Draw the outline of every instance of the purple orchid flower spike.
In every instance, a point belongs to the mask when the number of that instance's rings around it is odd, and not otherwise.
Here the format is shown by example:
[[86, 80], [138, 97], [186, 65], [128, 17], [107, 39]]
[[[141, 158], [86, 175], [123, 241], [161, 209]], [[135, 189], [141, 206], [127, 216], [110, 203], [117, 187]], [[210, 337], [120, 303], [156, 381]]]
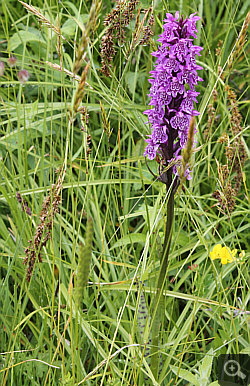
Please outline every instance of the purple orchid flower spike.
[[194, 143], [193, 136], [196, 131], [193, 117], [200, 114], [193, 106], [199, 93], [194, 90], [198, 82], [202, 80], [196, 72], [203, 68], [196, 63], [196, 55], [200, 56], [201, 47], [192, 45], [197, 32], [196, 23], [200, 18], [194, 14], [185, 19], [176, 11], [175, 15], [167, 14], [164, 20], [163, 31], [158, 40], [161, 44], [156, 52], [151, 53], [156, 57], [154, 70], [150, 72], [151, 76], [149, 80], [151, 86], [149, 95], [151, 99], [149, 104], [154, 107], [143, 112], [148, 116], [148, 121], [151, 125], [151, 133], [146, 140], [147, 145], [144, 153], [145, 159], [154, 160], [159, 164], [158, 177], [153, 173], [147, 164], [148, 168], [152, 175], [166, 185], [166, 200], [167, 204], [164, 241], [160, 258], [160, 269], [156, 284], [157, 291], [152, 302], [153, 306], [157, 305], [155, 316], [151, 321], [152, 329], [151, 368], [153, 376], [158, 380], [160, 372], [159, 343], [159, 321], [164, 324], [165, 306], [165, 297], [163, 293], [166, 284], [168, 263], [174, 226], [174, 194], [182, 177], [191, 179], [188, 161], [185, 165], [185, 170], [181, 169], [183, 159], [182, 148], [186, 150], [186, 146]]
[[[151, 98], [149, 105], [153, 105], [153, 108], [144, 112], [148, 117], [148, 121], [151, 125], [152, 133], [146, 141], [148, 143], [145, 149], [144, 156], [151, 160], [156, 159], [159, 164], [159, 180], [168, 185], [172, 182], [172, 174], [178, 177], [178, 168], [174, 166], [170, 168], [171, 172], [167, 173], [164, 171], [173, 160], [179, 161], [181, 150], [186, 146], [187, 136], [191, 117], [200, 114], [194, 109], [193, 102], [197, 102], [196, 96], [200, 94], [195, 91], [195, 87], [199, 81], [203, 80], [196, 72], [203, 68], [197, 64], [195, 59], [196, 55], [200, 56], [201, 47], [193, 45], [193, 38], [197, 38], [197, 34], [196, 22], [201, 18], [192, 14], [184, 20], [183, 16], [179, 17], [179, 11], [174, 15], [167, 13], [164, 20], [163, 31], [158, 40], [162, 45], [158, 47], [158, 51], [151, 53], [156, 57], [155, 68], [150, 73], [152, 77], [149, 81], [152, 84], [149, 95]], [[175, 188], [177, 185], [177, 177], [174, 183]], [[192, 177], [188, 175], [189, 180]]]

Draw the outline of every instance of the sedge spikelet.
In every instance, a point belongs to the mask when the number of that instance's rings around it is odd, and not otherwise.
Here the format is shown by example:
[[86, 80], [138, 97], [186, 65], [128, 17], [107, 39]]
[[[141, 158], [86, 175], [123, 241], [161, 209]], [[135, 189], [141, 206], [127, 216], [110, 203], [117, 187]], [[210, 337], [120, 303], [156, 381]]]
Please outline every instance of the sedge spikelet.
[[185, 170], [190, 160], [192, 153], [193, 144], [194, 140], [195, 128], [195, 120], [193, 116], [191, 120], [190, 119], [190, 124], [188, 133], [188, 137], [186, 145], [183, 152], [182, 161], [183, 169]]
[[90, 36], [90, 32], [94, 32], [96, 28], [96, 23], [98, 15], [100, 10], [101, 4], [102, 3], [98, 1], [94, 1], [90, 9], [88, 22], [87, 22], [86, 26], [81, 26], [82, 32], [82, 36], [77, 47], [76, 54], [76, 59], [74, 62], [73, 68], [73, 72], [76, 76], [80, 70], [83, 64], [84, 59], [87, 52], [87, 47], [89, 43], [90, 39], [89, 34]]
[[42, 205], [42, 209], [39, 216], [40, 221], [37, 227], [34, 237], [28, 241], [29, 244], [25, 251], [26, 256], [23, 263], [28, 266], [27, 271], [26, 278], [28, 282], [30, 281], [34, 268], [35, 263], [37, 259], [42, 264], [42, 248], [45, 247], [48, 241], [51, 237], [51, 233], [54, 223], [54, 218], [56, 214], [59, 210], [59, 206], [61, 202], [61, 198], [62, 184], [64, 177], [61, 172], [56, 184], [52, 184], [51, 190], [48, 196], [44, 200]]
[[[151, 350], [150, 346], [152, 342], [152, 332], [147, 333], [148, 329], [151, 328], [151, 317], [149, 313], [144, 294], [143, 289], [139, 285], [138, 280], [136, 280], [137, 290], [139, 295], [138, 310], [138, 323], [139, 331], [142, 347], [144, 353], [144, 357], [150, 368], [151, 364], [151, 355], [150, 357]], [[163, 366], [162, 353], [158, 354], [159, 360], [159, 370], [158, 374], [160, 375]], [[151, 380], [144, 372], [144, 385], [147, 386], [152, 384]], [[145, 348], [144, 350], [144, 346], [146, 346]], [[147, 342], [144, 341], [147, 340]]]
[[244, 22], [241, 30], [236, 41], [235, 48], [228, 61], [228, 67], [231, 72], [234, 63], [235, 63], [239, 56], [247, 40], [246, 39], [247, 30], [250, 23], [250, 11], [249, 11]]
[[[240, 190], [242, 183], [245, 163], [247, 159], [247, 155], [244, 142], [242, 139], [243, 131], [241, 114], [239, 110], [239, 102], [236, 95], [231, 86], [227, 85], [225, 87], [228, 103], [227, 110], [229, 111], [231, 135], [225, 132], [218, 138], [217, 142], [225, 146], [224, 148], [224, 152], [226, 159], [226, 164], [222, 165], [216, 160], [218, 173], [218, 187], [213, 194], [213, 196], [218, 202], [217, 206], [223, 214], [227, 214], [230, 216], [234, 209], [236, 203], [235, 199], [240, 192]], [[233, 67], [245, 46], [247, 34], [247, 29], [250, 23], [250, 12], [248, 12], [240, 32], [236, 40], [233, 51], [228, 60], [228, 73], [224, 72], [219, 63], [218, 70], [218, 75], [222, 80], [230, 77], [231, 71], [234, 75], [239, 72], [233, 69]], [[210, 131], [211, 125], [216, 118], [213, 103], [217, 102], [217, 93], [215, 89], [213, 92], [213, 102], [209, 106], [208, 113], [209, 116], [207, 128], [204, 132], [205, 139]], [[220, 55], [221, 51], [222, 41], [219, 41], [216, 55]]]
[[218, 200], [218, 205], [222, 212], [222, 213], [226, 214], [226, 209], [229, 214], [231, 214], [234, 209], [235, 205], [235, 201], [236, 193], [229, 178], [229, 174], [230, 174], [227, 163], [226, 165], [220, 165], [218, 161], [216, 159], [219, 179], [218, 177], [219, 188], [211, 195]]
[[[144, 352], [144, 357], [149, 366], [150, 366], [151, 362], [150, 352], [150, 348], [149, 346], [151, 342], [151, 333], [150, 333], [146, 343], [144, 343], [145, 339], [145, 336], [147, 336], [147, 328], [149, 328], [151, 319], [148, 310], [145, 299], [144, 293], [142, 288], [140, 288], [138, 281], [136, 281], [137, 289], [139, 295], [138, 310], [138, 324], [140, 337], [141, 339], [142, 349]], [[144, 384], [149, 386], [151, 381], [149, 377], [147, 377], [144, 373]], [[145, 350], [144, 346], [146, 346]]]
[[102, 113], [102, 120], [104, 131], [108, 139], [109, 142], [109, 139], [112, 133], [112, 129], [110, 127], [110, 122], [109, 122], [106, 114], [105, 109], [103, 105], [100, 100], [101, 115]]
[[17, 192], [16, 194], [17, 200], [21, 205], [22, 207], [22, 211], [26, 213], [30, 216], [31, 216], [31, 209], [30, 209], [26, 200], [22, 198], [21, 194], [19, 193], [21, 192]]
[[[243, 172], [245, 164], [247, 160], [247, 155], [244, 143], [242, 139], [243, 128], [242, 125], [242, 117], [239, 110], [237, 96], [230, 86], [226, 86], [227, 96], [229, 104], [230, 117], [231, 141], [230, 141], [228, 133], [224, 133], [217, 141], [223, 144], [228, 144], [225, 148], [225, 154], [227, 162], [225, 165], [221, 165], [217, 162], [218, 173], [219, 177], [219, 188], [212, 194], [218, 201], [218, 205], [224, 213], [226, 209], [230, 215], [233, 211], [236, 203], [235, 198], [239, 194], [243, 179]], [[230, 174], [232, 175], [230, 180]]]
[[181, 169], [179, 175], [180, 181], [182, 184], [187, 176], [188, 178], [189, 172], [187, 172], [189, 169], [190, 161], [193, 151], [194, 137], [195, 131], [196, 133], [195, 124], [195, 119], [193, 116], [190, 121], [188, 133], [187, 140], [186, 144], [183, 150], [181, 161]]
[[121, 1], [117, 1], [116, 7], [107, 15], [104, 21], [104, 25], [108, 27], [105, 33], [102, 38], [101, 45], [101, 60], [102, 66], [101, 71], [106, 77], [110, 76], [110, 69], [112, 66], [113, 59], [116, 52], [114, 48], [114, 39], [118, 39], [120, 47], [125, 43], [126, 39], [125, 33], [125, 29], [129, 24], [133, 16], [134, 11], [138, 2], [137, 0], [131, 0], [127, 2], [123, 0]]
[[73, 117], [75, 118], [83, 98], [85, 85], [88, 72], [89, 71], [90, 63], [88, 62], [82, 72], [81, 79], [76, 92], [74, 100], [74, 105], [73, 107], [74, 113]]
[[80, 246], [79, 259], [76, 278], [76, 304], [80, 310], [82, 303], [82, 299], [83, 291], [87, 283], [89, 275], [91, 259], [92, 246], [93, 230], [93, 220], [90, 216], [87, 221], [87, 225], [85, 237], [85, 246], [81, 242]]

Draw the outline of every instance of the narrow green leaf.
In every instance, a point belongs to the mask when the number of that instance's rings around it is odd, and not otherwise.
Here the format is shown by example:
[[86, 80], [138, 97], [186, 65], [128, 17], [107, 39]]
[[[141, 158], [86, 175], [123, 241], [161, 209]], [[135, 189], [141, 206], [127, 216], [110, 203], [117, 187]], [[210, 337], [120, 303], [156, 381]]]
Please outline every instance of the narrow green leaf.
[[111, 250], [118, 247], [127, 245], [137, 243], [141, 243], [139, 244], [145, 245], [146, 241], [146, 235], [144, 234], [132, 234], [124, 236], [122, 239], [121, 239], [116, 242], [112, 247]]
[[196, 386], [200, 386], [200, 384], [199, 382], [194, 375], [189, 372], [189, 371], [182, 369], [178, 370], [180, 369], [176, 366], [174, 366], [170, 365], [171, 370], [173, 371], [176, 376], [178, 374], [180, 378], [184, 379], [189, 382], [193, 385]]

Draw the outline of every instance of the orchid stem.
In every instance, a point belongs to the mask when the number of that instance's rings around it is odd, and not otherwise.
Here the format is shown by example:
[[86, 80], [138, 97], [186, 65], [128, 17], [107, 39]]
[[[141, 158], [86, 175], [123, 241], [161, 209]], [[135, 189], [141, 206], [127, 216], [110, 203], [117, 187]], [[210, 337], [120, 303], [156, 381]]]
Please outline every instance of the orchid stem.
[[160, 357], [159, 352], [160, 324], [163, 328], [164, 324], [165, 303], [164, 290], [166, 282], [166, 276], [168, 265], [170, 247], [173, 229], [174, 209], [174, 188], [167, 186], [167, 194], [169, 195], [168, 199], [167, 208], [167, 215], [165, 237], [163, 247], [162, 255], [160, 261], [160, 270], [158, 279], [157, 284], [157, 288], [155, 298], [153, 303], [156, 309], [154, 315], [152, 323], [152, 337], [151, 360], [151, 369], [155, 379], [157, 380], [159, 376], [159, 361]]

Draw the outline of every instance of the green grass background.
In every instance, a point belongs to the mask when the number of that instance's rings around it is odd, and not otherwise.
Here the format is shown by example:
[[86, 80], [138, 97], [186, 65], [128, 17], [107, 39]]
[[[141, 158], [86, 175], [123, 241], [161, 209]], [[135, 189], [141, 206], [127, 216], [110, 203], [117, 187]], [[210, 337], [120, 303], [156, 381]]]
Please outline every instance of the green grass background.
[[[86, 135], [81, 130], [80, 116], [71, 127], [68, 122], [68, 115], [78, 83], [64, 73], [51, 69], [45, 62], [60, 63], [56, 50], [57, 38], [55, 33], [42, 24], [17, 1], [3, 0], [0, 6], [0, 33], [1, 59], [5, 64], [5, 73], [0, 79], [0, 376], [0, 385], [77, 385], [100, 364], [84, 385], [144, 385], [143, 372], [151, 373], [141, 353], [137, 322], [138, 296], [134, 282], [135, 277], [144, 282], [144, 292], [152, 314], [154, 305], [150, 304], [159, 266], [159, 255], [164, 234], [165, 208], [165, 188], [149, 174], [143, 155], [144, 141], [149, 131], [143, 111], [148, 108], [149, 72], [153, 67], [152, 46], [138, 46], [133, 52], [129, 49], [135, 25], [134, 18], [126, 29], [126, 41], [123, 47], [115, 44], [116, 53], [110, 79], [100, 73], [100, 43], [105, 30], [103, 23], [105, 15], [115, 6], [114, 2], [104, 1], [98, 17], [99, 26], [90, 39], [87, 56], [91, 63], [83, 104], [89, 111], [88, 133], [91, 137], [91, 154], [86, 162]], [[192, 180], [175, 197], [175, 225], [167, 276], [165, 322], [161, 329], [164, 366], [158, 385], [216, 384], [216, 363], [211, 370], [212, 360], [222, 353], [249, 353], [249, 314], [234, 309], [249, 310], [249, 227], [249, 161], [245, 166], [245, 179], [231, 216], [219, 211], [212, 193], [219, 188], [216, 160], [225, 164], [224, 146], [216, 141], [226, 131], [233, 142], [225, 87], [228, 83], [236, 93], [242, 118], [242, 137], [249, 157], [249, 42], [245, 45], [229, 79], [218, 79], [218, 66], [227, 68], [226, 64], [250, 7], [250, 1], [228, 0], [153, 1], [155, 21], [153, 41], [158, 39], [166, 11], [173, 13], [178, 10], [186, 16], [197, 11], [202, 20], [198, 22], [198, 38], [196, 43], [204, 48], [197, 62], [204, 67], [198, 74], [205, 80], [197, 86], [200, 115], [197, 119], [197, 151], [195, 155]], [[87, 23], [91, 2], [43, 1], [34, 0], [32, 4], [55, 25], [59, 14], [61, 32], [69, 42], [63, 41], [63, 64], [65, 69], [72, 71], [77, 44], [81, 38], [81, 24]], [[42, 252], [42, 263], [36, 263], [31, 282], [26, 282], [25, 250], [37, 227], [42, 204], [57, 176], [56, 171], [64, 164], [66, 168], [60, 210], [54, 219], [51, 238]], [[84, 243], [87, 214], [94, 219], [93, 246], [89, 282], [83, 293], [83, 310], [76, 311], [73, 274], [77, 269], [80, 242]], [[233, 263], [221, 268], [219, 261], [211, 261], [208, 253], [217, 242], [246, 252], [243, 264]], [[208, 122], [207, 108], [215, 88], [219, 94], [215, 108], [217, 119], [212, 125], [209, 138], [205, 140], [203, 134]], [[104, 131], [99, 101], [103, 103], [112, 131], [109, 141]], [[32, 76], [23, 87], [17, 79], [17, 70], [26, 68]], [[18, 190], [33, 212], [31, 217], [24, 213], [16, 199]], [[17, 66], [11, 70], [6, 63], [10, 53], [17, 57]], [[223, 41], [220, 55], [216, 57], [215, 52], [219, 40]], [[152, 5], [148, 0], [139, 2], [143, 10]], [[198, 263], [198, 272], [192, 271], [187, 267]]]

